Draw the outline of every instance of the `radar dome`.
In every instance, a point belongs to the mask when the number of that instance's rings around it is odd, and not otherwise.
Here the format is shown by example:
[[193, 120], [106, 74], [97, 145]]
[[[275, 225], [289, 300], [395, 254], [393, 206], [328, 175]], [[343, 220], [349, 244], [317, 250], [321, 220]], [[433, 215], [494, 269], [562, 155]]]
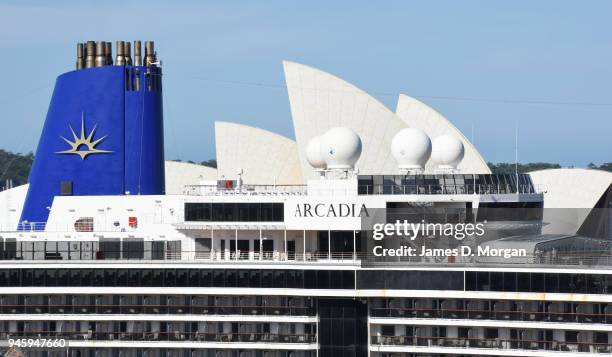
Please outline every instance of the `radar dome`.
[[325, 159], [321, 152], [322, 146], [322, 140], [321, 136], [316, 136], [309, 141], [306, 148], [306, 158], [308, 162], [313, 168], [318, 169], [324, 169], [326, 165]]
[[427, 134], [421, 130], [416, 128], [404, 128], [397, 133], [393, 138], [391, 144], [391, 152], [398, 163], [399, 170], [415, 170], [422, 169], [431, 155], [432, 147], [431, 141]]
[[464, 147], [461, 140], [451, 135], [446, 134], [438, 137], [433, 141], [431, 159], [438, 164], [439, 169], [455, 169], [464, 157]]
[[360, 138], [354, 130], [344, 127], [336, 127], [327, 131], [321, 138], [321, 152], [325, 160], [328, 169], [348, 169], [353, 168], [355, 164], [358, 160], [361, 154], [362, 148], [362, 143]]

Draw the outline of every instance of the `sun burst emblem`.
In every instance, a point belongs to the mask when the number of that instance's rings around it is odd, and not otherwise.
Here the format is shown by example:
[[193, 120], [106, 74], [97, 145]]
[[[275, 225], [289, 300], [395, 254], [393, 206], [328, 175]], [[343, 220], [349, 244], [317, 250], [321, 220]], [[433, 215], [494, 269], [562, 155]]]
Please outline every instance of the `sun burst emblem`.
[[108, 136], [106, 135], [96, 140], [93, 140], [94, 135], [97, 128], [97, 123], [95, 125], [86, 137], [85, 122], [85, 116], [82, 112], [81, 129], [80, 134], [78, 136], [70, 124], [69, 125], [74, 141], [72, 141], [62, 136], [60, 136], [71, 148], [67, 150], [55, 152], [58, 154], [74, 154], [80, 156], [83, 161], [88, 155], [93, 154], [111, 153], [112, 151], [96, 149], [96, 146], [104, 140]]

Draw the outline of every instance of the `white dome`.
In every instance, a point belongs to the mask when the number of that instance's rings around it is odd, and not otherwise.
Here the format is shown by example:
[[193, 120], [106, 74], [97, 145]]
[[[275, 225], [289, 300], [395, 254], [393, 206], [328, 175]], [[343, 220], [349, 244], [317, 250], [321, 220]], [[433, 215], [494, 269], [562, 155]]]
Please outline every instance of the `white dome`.
[[398, 163], [398, 167], [401, 169], [422, 169], [431, 155], [432, 147], [431, 141], [427, 134], [421, 130], [416, 128], [404, 128], [397, 133], [393, 138], [391, 144], [391, 152]]
[[354, 130], [344, 127], [336, 127], [327, 131], [321, 138], [321, 152], [325, 160], [328, 169], [348, 169], [353, 168], [355, 164], [358, 160], [361, 154], [362, 148], [362, 143], [360, 138]]
[[318, 169], [324, 169], [326, 165], [325, 159], [321, 151], [322, 136], [316, 136], [309, 141], [306, 148], [306, 158], [308, 162], [313, 168]]
[[451, 135], [446, 134], [438, 137], [433, 141], [431, 159], [438, 164], [438, 167], [442, 169], [455, 169], [464, 157], [464, 147], [461, 140]]

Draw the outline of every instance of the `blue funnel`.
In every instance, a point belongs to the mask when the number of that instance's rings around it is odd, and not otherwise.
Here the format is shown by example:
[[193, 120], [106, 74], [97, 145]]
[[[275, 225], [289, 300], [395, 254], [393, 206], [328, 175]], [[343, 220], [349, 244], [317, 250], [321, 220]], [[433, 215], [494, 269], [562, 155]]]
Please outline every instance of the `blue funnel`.
[[161, 68], [155, 67], [128, 66], [105, 66], [69, 72], [58, 76], [29, 179], [29, 187], [20, 221], [46, 223], [54, 197], [60, 195], [86, 196], [91, 195], [156, 195], [164, 193], [164, 148]]

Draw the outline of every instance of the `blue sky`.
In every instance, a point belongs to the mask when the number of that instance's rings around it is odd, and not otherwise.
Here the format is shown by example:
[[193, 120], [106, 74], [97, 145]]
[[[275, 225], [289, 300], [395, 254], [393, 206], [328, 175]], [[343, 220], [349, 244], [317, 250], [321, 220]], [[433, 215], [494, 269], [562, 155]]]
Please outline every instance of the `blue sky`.
[[[166, 158], [201, 161], [214, 157], [214, 120], [232, 121], [264, 128], [290, 137], [294, 137], [281, 62], [284, 58], [326, 70], [368, 91], [394, 110], [398, 92], [418, 97], [445, 115], [469, 137], [474, 133], [475, 144], [488, 162], [513, 162], [515, 124], [519, 126], [519, 162], [545, 161], [577, 166], [612, 161], [612, 10], [612, 1], [380, 1], [157, 2], [152, 0], [140, 2], [87, 1], [0, 1], [0, 122], [0, 148], [21, 152], [34, 151], [44, 120], [56, 75], [73, 69], [75, 42], [89, 40], [154, 40], [164, 68], [164, 91]], [[559, 104], [532, 104], [536, 101]]]

